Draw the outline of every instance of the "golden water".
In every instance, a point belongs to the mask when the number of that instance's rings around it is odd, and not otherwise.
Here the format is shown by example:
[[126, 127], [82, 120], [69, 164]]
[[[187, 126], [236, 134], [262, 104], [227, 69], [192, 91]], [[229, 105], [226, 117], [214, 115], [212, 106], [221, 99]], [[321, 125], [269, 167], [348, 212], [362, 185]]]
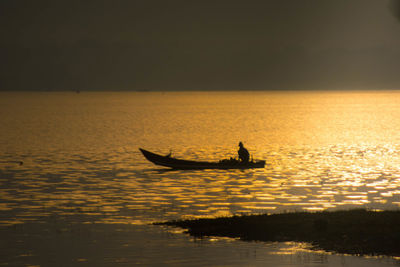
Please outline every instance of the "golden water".
[[[186, 92], [114, 93], [98, 92], [68, 93], [0, 93], [0, 225], [4, 226], [32, 222], [47, 222], [56, 218], [72, 222], [113, 224], [118, 223], [141, 224], [172, 219], [219, 216], [246, 213], [271, 213], [299, 210], [311, 211], [360, 207], [372, 209], [397, 209], [400, 205], [400, 92], [393, 91], [371, 92]], [[255, 159], [265, 159], [267, 163], [265, 169], [170, 171], [146, 161], [137, 149], [141, 147], [157, 153], [167, 154], [172, 150], [173, 156], [184, 159], [216, 161], [223, 158], [235, 157], [239, 140], [243, 142]]]
[[[93, 221], [138, 223], [184, 217], [229, 215], [240, 213], [271, 212], [298, 210], [320, 210], [334, 208], [363, 207], [378, 209], [398, 208], [400, 204], [400, 138], [400, 92], [270, 92], [110, 93], [1, 93], [1, 115], [1, 197], [0, 210], [15, 216], [2, 216], [1, 223], [5, 224], [37, 219], [51, 214], [74, 215], [87, 214]], [[198, 160], [216, 160], [236, 155], [238, 141], [243, 141], [254, 158], [267, 160], [266, 169], [241, 170], [167, 171], [146, 161], [138, 151], [138, 147], [165, 154], [172, 152], [174, 157]]]

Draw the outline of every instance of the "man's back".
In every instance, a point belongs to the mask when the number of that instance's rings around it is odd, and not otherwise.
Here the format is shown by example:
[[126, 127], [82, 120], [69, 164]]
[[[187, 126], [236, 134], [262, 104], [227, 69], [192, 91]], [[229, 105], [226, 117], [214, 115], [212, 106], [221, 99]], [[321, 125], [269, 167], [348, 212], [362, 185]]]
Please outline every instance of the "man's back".
[[238, 151], [239, 159], [243, 162], [248, 162], [249, 160], [249, 155], [250, 157], [248, 150], [245, 148], [244, 147], [242, 143], [239, 144], [240, 147]]

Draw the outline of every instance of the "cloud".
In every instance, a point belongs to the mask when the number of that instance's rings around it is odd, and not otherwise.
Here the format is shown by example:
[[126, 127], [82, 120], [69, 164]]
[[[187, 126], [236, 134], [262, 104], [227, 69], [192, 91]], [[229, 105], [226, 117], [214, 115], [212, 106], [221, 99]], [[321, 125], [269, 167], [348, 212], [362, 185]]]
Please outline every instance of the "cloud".
[[42, 89], [120, 90], [137, 89], [206, 90], [332, 87], [342, 87], [351, 84], [370, 87], [399, 87], [400, 35], [391, 13], [400, 19], [400, 0], [339, 0], [331, 1], [309, 0], [252, 0], [245, 3], [241, 0], [197, 1], [172, 0], [168, 1], [153, 0], [145, 1], [120, 0], [116, 2], [109, 0], [96, 1], [58, 0], [19, 1], [0, 1], [0, 30], [2, 37], [0, 44], [0, 90], [37, 88]]
[[397, 19], [400, 23], [400, 0], [390, 0], [389, 4], [389, 8], [392, 13]]

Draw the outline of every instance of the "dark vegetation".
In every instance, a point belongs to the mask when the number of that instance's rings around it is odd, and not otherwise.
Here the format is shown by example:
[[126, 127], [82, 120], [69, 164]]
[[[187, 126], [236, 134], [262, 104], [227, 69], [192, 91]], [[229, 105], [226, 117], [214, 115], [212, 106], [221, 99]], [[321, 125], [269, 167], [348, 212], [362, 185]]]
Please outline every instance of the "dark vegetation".
[[327, 251], [357, 255], [379, 255], [400, 256], [400, 211], [384, 211], [380, 212], [358, 209], [356, 210], [308, 213], [309, 212], [301, 212], [265, 215], [250, 215], [205, 219], [188, 220], [165, 222], [156, 224], [181, 227], [187, 229], [189, 234], [197, 237], [212, 236], [220, 236], [238, 238], [248, 241], [278, 241], [283, 242], [288, 241], [307, 242], [312, 244], [313, 248]]

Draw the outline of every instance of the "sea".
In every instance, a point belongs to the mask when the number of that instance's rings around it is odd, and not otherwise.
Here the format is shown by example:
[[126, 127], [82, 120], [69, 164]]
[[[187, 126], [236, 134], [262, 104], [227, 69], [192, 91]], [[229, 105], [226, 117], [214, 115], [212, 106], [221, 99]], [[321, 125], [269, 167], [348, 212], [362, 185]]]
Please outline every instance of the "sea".
[[[400, 266], [400, 259], [389, 257], [362, 257], [312, 250], [307, 243], [247, 242], [235, 239], [210, 237], [194, 238], [177, 228], [152, 225], [163, 221], [251, 214], [269, 214], [298, 211], [346, 210], [356, 208], [375, 210], [399, 210], [400, 203], [400, 91], [264, 91], [204, 92], [82, 92], [0, 92], [0, 266], [289, 266]], [[138, 148], [182, 159], [214, 161], [237, 156], [238, 144], [241, 140], [253, 158], [266, 160], [266, 168], [242, 170], [170, 170], [147, 161]]]

